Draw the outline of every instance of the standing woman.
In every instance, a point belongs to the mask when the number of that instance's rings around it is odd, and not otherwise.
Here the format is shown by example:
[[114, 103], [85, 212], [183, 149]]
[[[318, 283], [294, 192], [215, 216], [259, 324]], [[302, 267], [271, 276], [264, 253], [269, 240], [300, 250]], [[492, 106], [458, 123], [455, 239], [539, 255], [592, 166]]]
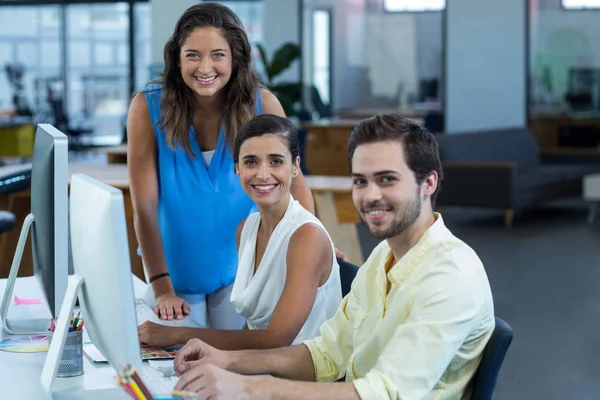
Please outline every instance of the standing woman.
[[[230, 302], [231, 290], [237, 270], [236, 227], [251, 211], [254, 204], [244, 191], [234, 171], [232, 148], [237, 130], [255, 115], [264, 113], [286, 116], [277, 98], [260, 86], [252, 62], [250, 45], [240, 20], [229, 8], [215, 3], [201, 3], [187, 9], [176, 24], [174, 33], [164, 47], [164, 73], [161, 79], [150, 84], [132, 99], [127, 120], [128, 144], [128, 160], [135, 227], [145, 269], [156, 300], [155, 312], [161, 319], [179, 319], [188, 314], [201, 325], [217, 329], [241, 329], [244, 322]], [[314, 213], [313, 198], [303, 176], [298, 176], [292, 188], [292, 195], [308, 210]]]

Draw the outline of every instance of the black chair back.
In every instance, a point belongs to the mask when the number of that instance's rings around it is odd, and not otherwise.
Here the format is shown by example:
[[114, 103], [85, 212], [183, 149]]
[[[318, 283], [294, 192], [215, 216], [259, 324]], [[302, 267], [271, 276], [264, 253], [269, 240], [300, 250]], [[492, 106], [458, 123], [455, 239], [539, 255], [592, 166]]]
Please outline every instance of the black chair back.
[[484, 351], [480, 365], [474, 377], [474, 383], [472, 395], [472, 400], [492, 400], [498, 375], [509, 347], [512, 341], [513, 333], [510, 325], [496, 316], [495, 321], [495, 329]]
[[340, 267], [340, 276], [342, 291], [342, 296], [345, 297], [350, 291], [352, 283], [358, 271], [359, 267], [356, 265], [338, 258], [337, 260]]

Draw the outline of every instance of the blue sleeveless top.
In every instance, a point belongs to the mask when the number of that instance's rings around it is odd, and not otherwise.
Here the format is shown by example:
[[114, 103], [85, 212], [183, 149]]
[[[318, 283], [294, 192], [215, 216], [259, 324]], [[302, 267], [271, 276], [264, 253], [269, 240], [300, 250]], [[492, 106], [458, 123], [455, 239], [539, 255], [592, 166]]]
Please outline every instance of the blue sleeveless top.
[[[208, 167], [205, 163], [192, 125], [190, 132], [190, 144], [196, 158], [190, 157], [183, 147], [176, 145], [175, 151], [168, 145], [165, 131], [157, 126], [160, 116], [160, 100], [163, 92], [161, 84], [149, 84], [144, 91], [157, 143], [157, 172], [159, 196], [158, 219], [168, 270], [176, 293], [191, 294], [207, 294], [234, 282], [237, 270], [236, 230], [240, 222], [255, 209], [255, 204], [244, 191], [234, 170], [232, 151], [225, 138], [223, 126], [221, 127], [215, 152]], [[257, 114], [262, 114], [262, 97], [259, 89], [256, 97]]]

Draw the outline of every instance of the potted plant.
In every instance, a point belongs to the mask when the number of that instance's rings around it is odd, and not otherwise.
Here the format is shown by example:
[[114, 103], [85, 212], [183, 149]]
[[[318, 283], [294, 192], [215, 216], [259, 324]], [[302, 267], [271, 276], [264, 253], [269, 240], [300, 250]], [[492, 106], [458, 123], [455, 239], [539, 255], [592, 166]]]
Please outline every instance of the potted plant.
[[274, 82], [277, 77], [290, 68], [293, 63], [301, 58], [301, 49], [297, 44], [289, 42], [284, 44], [275, 51], [271, 60], [267, 55], [266, 51], [262, 45], [257, 45], [264, 68], [264, 76], [260, 82], [269, 89], [279, 100], [285, 112], [288, 117], [298, 117], [300, 113], [300, 105], [302, 98], [302, 84], [299, 82]]

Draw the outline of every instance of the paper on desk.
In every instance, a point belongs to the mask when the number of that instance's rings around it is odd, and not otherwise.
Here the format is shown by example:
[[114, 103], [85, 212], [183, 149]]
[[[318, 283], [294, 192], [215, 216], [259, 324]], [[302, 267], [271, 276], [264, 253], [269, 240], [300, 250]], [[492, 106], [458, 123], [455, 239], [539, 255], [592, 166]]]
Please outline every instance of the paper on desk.
[[148, 360], [149, 366], [154, 369], [158, 370], [163, 373], [164, 377], [171, 377], [175, 376], [174, 364], [173, 360]]
[[[142, 359], [150, 362], [157, 361], [166, 361], [170, 363], [171, 369], [173, 366], [173, 360], [175, 356], [175, 350], [171, 349], [164, 349], [158, 346], [145, 345], [141, 345], [141, 349]], [[90, 360], [95, 363], [106, 363], [107, 360], [93, 343], [84, 339], [83, 350]]]
[[106, 363], [107, 361], [105, 357], [102, 354], [95, 346], [92, 342], [84, 342], [83, 345], [83, 350], [86, 355], [92, 362], [97, 363]]
[[148, 360], [149, 366], [150, 366], [154, 368], [173, 368], [174, 364], [173, 360]]

